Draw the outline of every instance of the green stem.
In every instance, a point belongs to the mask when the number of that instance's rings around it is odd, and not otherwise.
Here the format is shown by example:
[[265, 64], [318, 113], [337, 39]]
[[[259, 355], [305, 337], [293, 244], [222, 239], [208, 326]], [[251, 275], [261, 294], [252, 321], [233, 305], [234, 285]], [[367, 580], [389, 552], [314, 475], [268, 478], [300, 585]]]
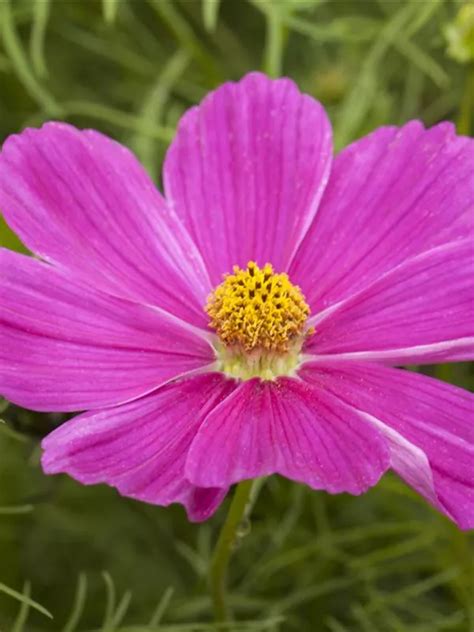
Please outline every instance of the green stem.
[[464, 92], [460, 106], [460, 109], [457, 121], [457, 130], [459, 134], [467, 135], [471, 135], [472, 119], [472, 113], [474, 106], [474, 62], [471, 61], [467, 69]]
[[251, 509], [254, 480], [247, 480], [239, 483], [236, 489], [224, 524], [221, 531], [211, 560], [209, 578], [211, 596], [213, 601], [214, 615], [217, 622], [229, 622], [230, 615], [227, 603], [227, 571], [230, 559], [239, 536], [238, 531], [239, 527], [247, 517]]

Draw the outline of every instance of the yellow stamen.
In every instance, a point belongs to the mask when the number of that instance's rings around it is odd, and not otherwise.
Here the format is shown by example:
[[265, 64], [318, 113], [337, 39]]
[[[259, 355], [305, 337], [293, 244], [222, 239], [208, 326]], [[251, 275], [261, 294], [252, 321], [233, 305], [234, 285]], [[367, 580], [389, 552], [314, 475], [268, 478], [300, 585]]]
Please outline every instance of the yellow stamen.
[[221, 359], [227, 373], [245, 379], [258, 376], [264, 379], [273, 379], [276, 375], [289, 374], [297, 361], [298, 354], [305, 336], [313, 332], [305, 329], [310, 310], [299, 287], [292, 284], [286, 274], [276, 274], [269, 262], [261, 269], [255, 262], [250, 261], [245, 270], [234, 265], [233, 274], [226, 274], [223, 281], [209, 297], [206, 310], [211, 319], [210, 324], [216, 331], [222, 343], [221, 350]]

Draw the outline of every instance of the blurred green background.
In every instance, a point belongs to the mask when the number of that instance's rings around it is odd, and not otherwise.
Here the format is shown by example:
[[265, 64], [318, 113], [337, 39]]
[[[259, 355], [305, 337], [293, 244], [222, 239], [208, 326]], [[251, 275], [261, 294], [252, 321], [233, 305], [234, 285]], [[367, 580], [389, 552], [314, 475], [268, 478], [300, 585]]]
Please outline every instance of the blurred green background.
[[[474, 5], [444, 0], [59, 0], [0, 0], [0, 138], [50, 119], [65, 119], [79, 126], [96, 128], [131, 146], [159, 184], [162, 158], [182, 112], [220, 83], [254, 69], [294, 78], [303, 90], [322, 100], [332, 119], [338, 148], [378, 126], [419, 118], [429, 125], [446, 118], [456, 122], [461, 133], [470, 133], [473, 104]], [[0, 403], [0, 525], [0, 632], [95, 630], [129, 632], [214, 630], [205, 579], [210, 552], [225, 514], [226, 504], [209, 523], [189, 525], [180, 506], [165, 509], [123, 499], [106, 487], [85, 488], [64, 477], [45, 478], [39, 467], [39, 439], [64, 418], [58, 415], [35, 414]], [[428, 506], [395, 477], [389, 474], [377, 487], [361, 498], [317, 493], [275, 477], [265, 483], [255, 509], [249, 533], [243, 537], [231, 569], [232, 604], [241, 623], [225, 629], [312, 632], [422, 632], [474, 630], [474, 595], [473, 540]], [[468, 365], [424, 367], [425, 372], [468, 388], [474, 381]], [[0, 243], [11, 248], [22, 249], [15, 237], [1, 224]]]

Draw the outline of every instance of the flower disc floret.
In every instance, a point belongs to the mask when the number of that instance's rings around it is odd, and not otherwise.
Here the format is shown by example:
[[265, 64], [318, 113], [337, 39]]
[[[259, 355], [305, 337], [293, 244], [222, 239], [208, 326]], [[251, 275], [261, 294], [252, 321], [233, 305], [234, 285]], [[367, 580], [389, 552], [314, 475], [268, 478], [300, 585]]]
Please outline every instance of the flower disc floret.
[[257, 376], [270, 379], [278, 375], [284, 374], [293, 369], [305, 335], [306, 323], [310, 310], [299, 287], [292, 284], [286, 274], [276, 274], [271, 264], [267, 263], [262, 269], [255, 262], [250, 261], [245, 270], [234, 265], [233, 274], [224, 274], [224, 280], [209, 297], [206, 310], [211, 318], [210, 325], [216, 330], [221, 342], [220, 356], [225, 366], [224, 370], [235, 376], [246, 378]]
[[262, 269], [255, 262], [251, 261], [244, 270], [234, 265], [233, 274], [225, 274], [223, 283], [216, 288], [209, 298], [206, 310], [211, 318], [211, 325], [217, 332], [223, 343], [228, 346], [237, 346], [248, 352], [258, 348], [265, 350], [280, 352], [288, 352], [295, 338], [302, 335], [310, 310], [299, 287], [292, 284], [286, 274], [276, 274], [271, 264], [267, 263]]

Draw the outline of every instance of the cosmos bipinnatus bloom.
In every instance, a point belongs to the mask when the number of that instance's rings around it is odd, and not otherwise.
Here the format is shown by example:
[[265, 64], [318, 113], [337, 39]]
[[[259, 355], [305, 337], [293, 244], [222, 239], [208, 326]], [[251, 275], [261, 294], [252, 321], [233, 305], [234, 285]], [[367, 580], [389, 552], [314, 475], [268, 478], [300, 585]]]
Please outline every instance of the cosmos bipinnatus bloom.
[[232, 483], [276, 473], [328, 493], [363, 494], [390, 468], [461, 528], [474, 527], [473, 396], [461, 389], [397, 366], [472, 359], [474, 345], [473, 204], [474, 141], [457, 135], [449, 122], [426, 129], [416, 120], [401, 127], [382, 127], [333, 156], [330, 124], [322, 106], [286, 79], [272, 80], [254, 72], [237, 83], [224, 84], [184, 115], [164, 161], [162, 196], [130, 151], [100, 133], [54, 122], [7, 139], [0, 157], [0, 206], [7, 222], [37, 258], [1, 250], [0, 394], [17, 405], [40, 411], [84, 411], [44, 439], [42, 464], [46, 473], [65, 472], [84, 484], [107, 483], [126, 496], [161, 505], [183, 503], [191, 520], [205, 520], [217, 509]]

